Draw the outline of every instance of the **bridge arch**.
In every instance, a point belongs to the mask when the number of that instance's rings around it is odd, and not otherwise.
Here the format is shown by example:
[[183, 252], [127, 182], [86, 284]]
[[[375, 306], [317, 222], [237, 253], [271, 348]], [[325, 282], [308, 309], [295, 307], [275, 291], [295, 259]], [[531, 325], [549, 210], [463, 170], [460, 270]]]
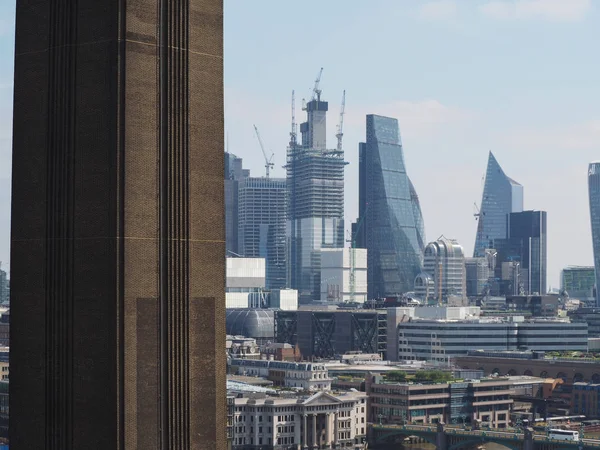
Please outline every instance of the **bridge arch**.
[[543, 370], [540, 374], [540, 378], [548, 378], [548, 372], [544, 370], [544, 372]]
[[[375, 443], [386, 443], [387, 440], [394, 437], [401, 437], [408, 438], [412, 436], [418, 437], [423, 439], [429, 443], [435, 446], [437, 444], [436, 440], [436, 436], [435, 431], [433, 434], [427, 433], [421, 433], [417, 431], [404, 430], [400, 429], [395, 431], [383, 432], [376, 436]], [[518, 448], [514, 450], [519, 450]]]
[[467, 448], [471, 446], [476, 446], [483, 443], [494, 443], [507, 448], [511, 450], [522, 450], [521, 441], [516, 440], [514, 446], [510, 444], [504, 440], [497, 440], [492, 437], [484, 436], [461, 440], [460, 440], [447, 447], [447, 450], [457, 450], [463, 448]]
[[573, 382], [580, 382], [584, 381], [584, 378], [583, 374], [579, 373], [575, 373], [575, 374], [573, 378]]
[[592, 383], [596, 384], [600, 383], [600, 374], [596, 373], [594, 373], [591, 378]]
[[559, 378], [564, 380], [562, 381], [566, 381], [567, 379], [567, 375], [563, 372], [558, 372], [555, 378]]
[[500, 375], [500, 369], [496, 368], [494, 368], [491, 373], [492, 375], [497, 374], [495, 375]]

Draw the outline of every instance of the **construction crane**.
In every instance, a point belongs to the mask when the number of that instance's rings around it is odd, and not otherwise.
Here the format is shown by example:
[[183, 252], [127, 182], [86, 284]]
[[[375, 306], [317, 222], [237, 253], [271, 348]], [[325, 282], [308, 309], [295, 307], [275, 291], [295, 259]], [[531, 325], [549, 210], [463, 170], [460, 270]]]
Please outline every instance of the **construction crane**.
[[343, 92], [341, 107], [340, 112], [340, 118], [336, 136], [337, 140], [337, 151], [340, 152], [342, 151], [343, 126], [343, 120], [345, 112], [345, 89]]
[[362, 225], [366, 216], [370, 205], [368, 203], [362, 216], [357, 223], [357, 225], [353, 235], [351, 233], [351, 238], [346, 240], [346, 242], [350, 242], [351, 245], [350, 250], [350, 264], [349, 277], [350, 299], [351, 302], [355, 302], [355, 298], [356, 282], [355, 278], [356, 266], [356, 238], [360, 231]]
[[[311, 101], [315, 100], [320, 101], [320, 97], [321, 91], [319, 88], [321, 78], [323, 70], [322, 66], [315, 80], [314, 86], [312, 90]], [[307, 108], [305, 99], [302, 99], [302, 110], [306, 110]]]
[[271, 167], [274, 167], [274, 163], [272, 162], [274, 155], [274, 153], [272, 153], [270, 158], [268, 158], [260, 135], [257, 127], [254, 125], [255, 132], [265, 160], [266, 178], [269, 178], [270, 170]]

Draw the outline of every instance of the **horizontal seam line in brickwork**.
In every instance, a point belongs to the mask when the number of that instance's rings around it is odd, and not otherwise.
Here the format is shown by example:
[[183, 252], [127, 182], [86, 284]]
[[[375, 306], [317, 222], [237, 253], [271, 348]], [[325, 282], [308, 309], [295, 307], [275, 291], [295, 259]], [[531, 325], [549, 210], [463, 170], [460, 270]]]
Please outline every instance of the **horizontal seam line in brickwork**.
[[[68, 47], [74, 47], [112, 42], [114, 40], [102, 40], [100, 41], [93, 41], [81, 43], [74, 45], [66, 45], [60, 46], [50, 47], [40, 50], [35, 51], [27, 52], [16, 53], [16, 56], [19, 56], [32, 54], [48, 52], [52, 49], [56, 49]], [[192, 54], [213, 57], [219, 59], [223, 59], [222, 56], [210, 54], [202, 52], [193, 51], [188, 49], [187, 51]], [[124, 39], [125, 42], [129, 42], [136, 43], [153, 47], [157, 47], [157, 45], [136, 40], [128, 39]], [[181, 50], [181, 47], [169, 47], [172, 49]]]
[[[109, 240], [116, 239], [139, 240], [152, 240], [156, 241], [160, 238], [135, 237], [131, 236], [127, 236], [122, 238], [118, 237], [91, 237], [69, 238], [56, 238], [22, 239], [12, 239], [12, 242], [22, 242], [45, 241], [72, 240], [99, 240], [104, 239]], [[171, 239], [171, 241], [178, 241], [199, 242], [222, 243], [226, 240], [195, 239]]]

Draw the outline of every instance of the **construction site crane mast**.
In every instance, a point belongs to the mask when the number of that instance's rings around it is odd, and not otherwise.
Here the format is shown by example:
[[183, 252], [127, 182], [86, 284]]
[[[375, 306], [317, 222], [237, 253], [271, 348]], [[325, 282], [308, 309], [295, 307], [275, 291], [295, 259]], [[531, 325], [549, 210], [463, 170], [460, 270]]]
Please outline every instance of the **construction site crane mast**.
[[[319, 88], [321, 77], [323, 72], [323, 68], [321, 67], [316, 79], [315, 80], [314, 86], [312, 90], [311, 101], [315, 100], [320, 101], [321, 90]], [[307, 108], [305, 99], [302, 99], [302, 110], [306, 110]]]
[[270, 158], [268, 158], [260, 134], [255, 124], [254, 126], [255, 132], [265, 160], [266, 178], [269, 178], [270, 172], [270, 168], [274, 166], [274, 163], [272, 162], [274, 155], [274, 153], [272, 153]]
[[295, 92], [293, 89], [292, 91], [291, 106], [292, 120], [291, 124], [290, 141], [290, 147], [294, 148], [296, 146], [297, 142], [297, 128], [295, 116]]
[[340, 116], [337, 133], [336, 135], [337, 141], [337, 151], [340, 152], [342, 151], [343, 128], [343, 122], [345, 111], [345, 89], [343, 92], [341, 107], [340, 112]]

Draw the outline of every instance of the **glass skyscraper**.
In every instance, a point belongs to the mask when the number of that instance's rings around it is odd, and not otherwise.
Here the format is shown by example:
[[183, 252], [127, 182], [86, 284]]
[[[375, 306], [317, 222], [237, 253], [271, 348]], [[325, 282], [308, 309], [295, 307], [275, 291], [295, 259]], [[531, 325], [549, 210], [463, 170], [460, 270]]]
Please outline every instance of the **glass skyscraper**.
[[287, 199], [286, 178], [247, 177], [240, 181], [239, 190], [239, 227], [238, 231], [239, 253], [247, 258], [261, 257], [266, 259], [266, 288], [271, 289], [280, 289], [286, 287], [287, 268], [286, 261], [286, 215]]
[[367, 248], [368, 264], [368, 290], [369, 298], [392, 296], [413, 290], [415, 277], [421, 272], [425, 242], [424, 224], [417, 194], [407, 174], [397, 119], [374, 115], [366, 115], [366, 143], [359, 144], [359, 218], [354, 228], [358, 247]]
[[[496, 239], [495, 244], [498, 253], [497, 258], [498, 263], [497, 270], [497, 276], [501, 277], [503, 263], [510, 262], [519, 264], [518, 280], [512, 280], [513, 285], [517, 283], [517, 293], [522, 289], [524, 293], [546, 295], [547, 263], [547, 213], [543, 211], [530, 211], [507, 214], [507, 232], [506, 239]], [[511, 286], [507, 286], [503, 294], [513, 293]]]
[[506, 175], [492, 153], [490, 151], [486, 173], [484, 189], [479, 214], [479, 219], [474, 250], [474, 257], [484, 257], [486, 248], [495, 248], [494, 242], [498, 239], [504, 239], [507, 235], [507, 214], [523, 211], [523, 186]]
[[600, 307], [600, 297], [598, 293], [600, 284], [600, 161], [590, 163], [588, 170], [588, 179], [589, 197], [592, 239], [594, 258], [594, 262], [596, 281], [596, 305]]

